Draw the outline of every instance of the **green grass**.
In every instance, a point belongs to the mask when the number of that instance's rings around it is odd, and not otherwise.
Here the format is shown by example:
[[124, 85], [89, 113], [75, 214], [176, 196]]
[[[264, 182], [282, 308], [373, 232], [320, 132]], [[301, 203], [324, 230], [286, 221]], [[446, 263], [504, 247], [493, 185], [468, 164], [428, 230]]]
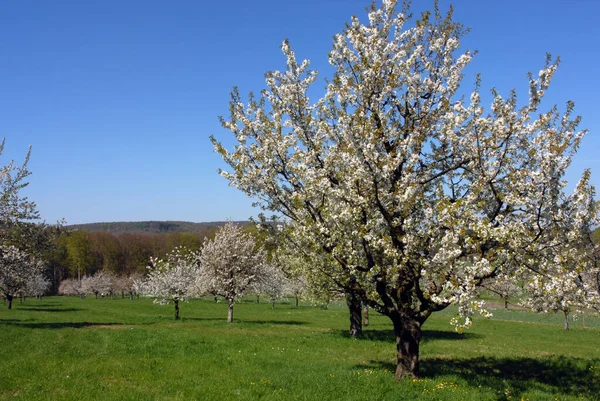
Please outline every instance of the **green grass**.
[[243, 302], [235, 306], [235, 323], [226, 324], [226, 304], [200, 299], [181, 305], [181, 321], [172, 320], [173, 306], [156, 306], [149, 300], [74, 298], [52, 297], [40, 304], [36, 299], [16, 304], [13, 310], [0, 309], [0, 400], [378, 400], [600, 400], [600, 323], [597, 318], [586, 317], [586, 329], [577, 321], [568, 333], [561, 329], [561, 316], [551, 318], [520, 311], [496, 311], [497, 320], [476, 320], [473, 328], [462, 335], [456, 334], [448, 322], [452, 310], [435, 315], [426, 323], [421, 348], [422, 380], [397, 382], [393, 380], [395, 349], [390, 322], [384, 317], [371, 312], [371, 323], [362, 339], [351, 339], [345, 334], [349, 324], [347, 311], [343, 305], [334, 305], [327, 311], [305, 305], [279, 304], [273, 310], [268, 303]]

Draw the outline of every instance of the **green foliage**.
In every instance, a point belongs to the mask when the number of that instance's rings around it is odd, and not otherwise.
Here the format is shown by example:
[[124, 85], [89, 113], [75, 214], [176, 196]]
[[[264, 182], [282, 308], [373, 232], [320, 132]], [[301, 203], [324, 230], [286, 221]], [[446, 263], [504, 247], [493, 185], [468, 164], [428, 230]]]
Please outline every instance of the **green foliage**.
[[[91, 232], [109, 232], [114, 234], [123, 233], [159, 233], [163, 234], [168, 233], [201, 233], [206, 234], [225, 224], [225, 222], [206, 222], [198, 223], [179, 221], [144, 221], [142, 222], [114, 222], [79, 224], [67, 226], [70, 229]], [[234, 222], [243, 226], [252, 224], [247, 221]]]
[[[570, 332], [562, 332], [559, 317], [555, 324], [552, 315], [497, 311], [500, 319], [514, 318], [522, 321], [482, 320], [464, 335], [458, 335], [448, 323], [451, 310], [435, 315], [425, 324], [421, 350], [423, 379], [394, 382], [395, 356], [389, 347], [395, 341], [388, 318], [373, 313], [362, 339], [352, 339], [347, 334], [347, 308], [335, 303], [326, 310], [288, 303], [273, 309], [266, 303], [242, 302], [238, 305], [237, 322], [228, 325], [222, 317], [227, 307], [227, 303], [213, 303], [212, 299], [190, 301], [180, 321], [174, 321], [170, 312], [146, 299], [133, 300], [51, 297], [41, 303], [35, 300], [16, 305], [11, 314], [0, 308], [0, 361], [0, 400], [188, 400], [192, 399], [265, 400], [537, 400], [594, 400], [600, 392], [600, 351], [597, 346], [600, 327], [600, 319], [586, 319], [586, 330], [579, 321]], [[528, 322], [546, 315], [545, 324]]]

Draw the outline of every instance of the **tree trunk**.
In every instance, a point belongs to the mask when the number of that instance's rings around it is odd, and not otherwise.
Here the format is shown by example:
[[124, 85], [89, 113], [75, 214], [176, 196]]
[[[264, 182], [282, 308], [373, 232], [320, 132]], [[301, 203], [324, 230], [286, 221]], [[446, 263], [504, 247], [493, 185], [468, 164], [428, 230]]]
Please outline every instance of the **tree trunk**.
[[299, 299], [297, 295], [295, 297], [295, 306], [298, 307], [299, 305]]
[[364, 326], [368, 326], [369, 324], [369, 310], [368, 305], [365, 305], [363, 308], [363, 324]]
[[508, 297], [503, 297], [504, 303], [504, 308], [505, 310], [509, 310], [508, 303]]
[[8, 304], [8, 309], [12, 309], [12, 305], [13, 297], [12, 295], [6, 295], [6, 299]]
[[232, 323], [233, 321], [233, 310], [234, 300], [232, 299], [228, 299], [228, 314], [227, 321], [228, 323]]
[[175, 319], [178, 320], [179, 318], [179, 301], [177, 298], [175, 301], [174, 299], [175, 313]]
[[350, 315], [350, 328], [349, 332], [352, 337], [359, 337], [362, 333], [362, 303], [360, 297], [356, 291], [351, 290], [346, 293], [346, 301], [349, 309]]
[[271, 303], [272, 305], [272, 309], [276, 308], [275, 307], [275, 300], [273, 299]]
[[397, 350], [397, 368], [395, 374], [396, 380], [407, 378], [419, 378], [419, 347], [421, 335], [421, 323], [413, 318], [398, 315], [392, 318], [396, 338]]
[[259, 303], [260, 301], [260, 297], [258, 294], [256, 297], [256, 303]]
[[564, 322], [564, 330], [567, 331], [569, 330], [569, 311], [567, 310], [562, 311], [564, 312], [565, 319]]

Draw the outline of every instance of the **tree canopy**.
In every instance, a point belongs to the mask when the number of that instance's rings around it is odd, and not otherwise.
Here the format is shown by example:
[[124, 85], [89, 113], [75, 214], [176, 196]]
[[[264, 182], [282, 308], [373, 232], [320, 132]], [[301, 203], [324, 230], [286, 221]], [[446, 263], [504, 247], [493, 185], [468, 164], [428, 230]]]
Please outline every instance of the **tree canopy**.
[[343, 32], [335, 36], [328, 58], [335, 71], [327, 83], [322, 97], [312, 101], [307, 94], [317, 80], [317, 71], [311, 71], [307, 60], [299, 62], [287, 40], [281, 48], [288, 64], [286, 70], [266, 73], [266, 90], [244, 102], [237, 88], [231, 94], [230, 117], [221, 124], [235, 136], [236, 144], [230, 151], [212, 136], [213, 144], [231, 169], [220, 172], [236, 187], [256, 199], [259, 206], [282, 217], [282, 230], [291, 242], [314, 253], [325, 252], [336, 260], [326, 273], [332, 281], [351, 282], [366, 303], [392, 320], [397, 340], [397, 378], [418, 376], [421, 326], [431, 314], [453, 304], [458, 306], [459, 316], [453, 320], [458, 330], [470, 326], [472, 313], [486, 311], [476, 298], [482, 282], [499, 276], [528, 282], [540, 276], [553, 281], [562, 271], [555, 268], [556, 260], [570, 260], [564, 266], [577, 273], [594, 268], [585, 255], [591, 248], [581, 246], [583, 238], [598, 221], [598, 212], [587, 170], [572, 195], [565, 194], [564, 175], [585, 133], [577, 128], [580, 121], [570, 101], [562, 111], [556, 106], [541, 110], [542, 101], [560, 62], [549, 55], [538, 74], [529, 74], [529, 97], [522, 101], [514, 90], [506, 96], [492, 88], [489, 108], [484, 107], [479, 76], [470, 95], [461, 97], [463, 72], [474, 54], [460, 49], [460, 40], [467, 31], [453, 19], [451, 8], [445, 15], [437, 7], [412, 21], [407, 1], [399, 12], [394, 0], [384, 0], [381, 7], [371, 6], [366, 23], [354, 16]]

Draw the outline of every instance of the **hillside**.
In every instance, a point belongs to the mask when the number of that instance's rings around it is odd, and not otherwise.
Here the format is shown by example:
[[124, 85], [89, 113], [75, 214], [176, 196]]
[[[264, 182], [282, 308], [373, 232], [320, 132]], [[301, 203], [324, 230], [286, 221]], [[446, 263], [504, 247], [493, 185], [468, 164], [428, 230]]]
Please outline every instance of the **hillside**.
[[[68, 224], [67, 229], [89, 232], [108, 232], [117, 234], [124, 233], [167, 233], [182, 232], [193, 233], [210, 231], [224, 224], [224, 221], [195, 223], [182, 221], [143, 221], [141, 222], [105, 222], [69, 225]], [[244, 226], [252, 225], [249, 221], [235, 221], [234, 223]]]

